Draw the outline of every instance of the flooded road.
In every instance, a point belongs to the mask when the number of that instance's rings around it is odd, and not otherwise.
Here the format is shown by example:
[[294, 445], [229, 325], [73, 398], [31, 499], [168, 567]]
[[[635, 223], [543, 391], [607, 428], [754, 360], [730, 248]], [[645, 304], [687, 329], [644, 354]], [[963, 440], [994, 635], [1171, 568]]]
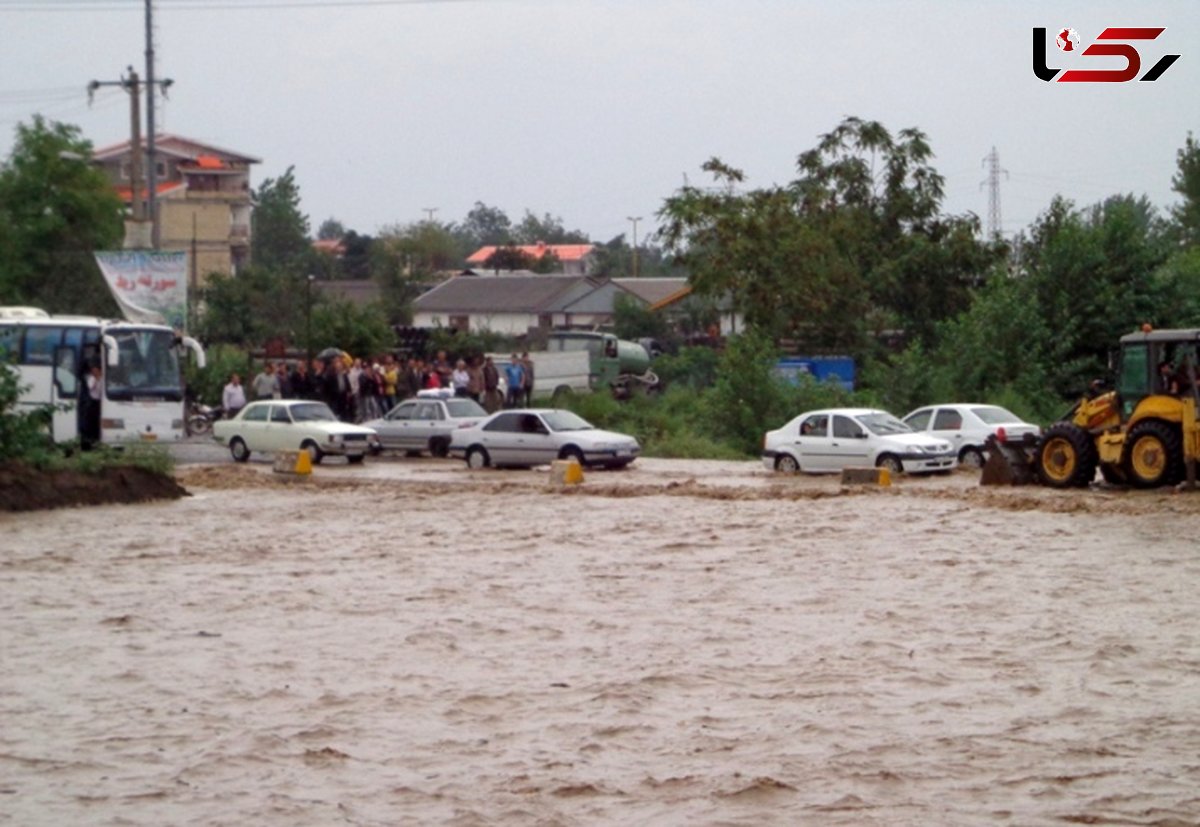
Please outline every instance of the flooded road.
[[194, 496], [179, 502], [0, 516], [0, 722], [0, 824], [282, 824], [286, 825], [503, 824], [1200, 824], [1200, 640], [1195, 613], [1200, 577], [1200, 494], [978, 488], [970, 475], [901, 480], [889, 489], [843, 489], [835, 478], [777, 478], [754, 463], [642, 460], [627, 472], [590, 473], [580, 489], [550, 491], [545, 471], [467, 471], [459, 463], [403, 460], [320, 466], [310, 482], [287, 483], [261, 463], [187, 467], [179, 477]]

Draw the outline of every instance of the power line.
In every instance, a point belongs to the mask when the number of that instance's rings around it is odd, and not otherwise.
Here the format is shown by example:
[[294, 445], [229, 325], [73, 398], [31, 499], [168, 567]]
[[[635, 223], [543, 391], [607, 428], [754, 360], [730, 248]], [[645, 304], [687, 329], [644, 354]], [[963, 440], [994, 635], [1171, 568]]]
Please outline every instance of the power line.
[[[434, 5], [454, 3], [483, 2], [483, 0], [248, 0], [242, 3], [235, 0], [214, 0], [208, 3], [197, 0], [155, 0], [156, 5], [163, 10], [186, 11], [298, 9], [315, 8], [353, 8], [396, 7], [412, 5]], [[94, 12], [139, 11], [141, 4], [138, 0], [44, 0], [35, 4], [29, 0], [0, 0], [0, 13], [9, 12]]]

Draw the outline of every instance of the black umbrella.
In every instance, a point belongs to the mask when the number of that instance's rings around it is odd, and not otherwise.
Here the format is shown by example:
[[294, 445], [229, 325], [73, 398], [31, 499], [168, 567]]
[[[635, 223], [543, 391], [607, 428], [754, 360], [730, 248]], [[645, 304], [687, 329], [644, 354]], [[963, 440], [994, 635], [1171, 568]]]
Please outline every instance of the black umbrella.
[[326, 361], [332, 359], [344, 357], [344, 351], [334, 347], [329, 347], [318, 353], [316, 358]]

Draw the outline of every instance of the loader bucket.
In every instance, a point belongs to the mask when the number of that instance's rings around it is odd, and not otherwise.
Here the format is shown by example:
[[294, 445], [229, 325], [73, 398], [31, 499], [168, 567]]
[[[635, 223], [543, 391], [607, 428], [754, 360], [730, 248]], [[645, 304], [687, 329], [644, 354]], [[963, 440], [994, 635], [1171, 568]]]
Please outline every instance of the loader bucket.
[[1026, 438], [1018, 442], [1000, 441], [994, 436], [989, 436], [985, 444], [987, 459], [983, 467], [980, 481], [980, 485], [1023, 485], [1036, 483], [1036, 474], [1034, 460], [1036, 454], [1037, 438]]

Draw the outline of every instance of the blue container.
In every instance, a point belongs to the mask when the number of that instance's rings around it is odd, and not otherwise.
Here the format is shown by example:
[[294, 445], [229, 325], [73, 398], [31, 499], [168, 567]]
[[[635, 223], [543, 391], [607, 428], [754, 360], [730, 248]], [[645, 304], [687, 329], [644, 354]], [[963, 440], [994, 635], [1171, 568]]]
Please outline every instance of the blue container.
[[855, 368], [853, 359], [848, 356], [793, 356], [781, 358], [776, 364], [775, 371], [780, 377], [793, 384], [799, 384], [799, 375], [808, 375], [818, 382], [835, 381], [846, 391], [853, 391], [855, 384]]

